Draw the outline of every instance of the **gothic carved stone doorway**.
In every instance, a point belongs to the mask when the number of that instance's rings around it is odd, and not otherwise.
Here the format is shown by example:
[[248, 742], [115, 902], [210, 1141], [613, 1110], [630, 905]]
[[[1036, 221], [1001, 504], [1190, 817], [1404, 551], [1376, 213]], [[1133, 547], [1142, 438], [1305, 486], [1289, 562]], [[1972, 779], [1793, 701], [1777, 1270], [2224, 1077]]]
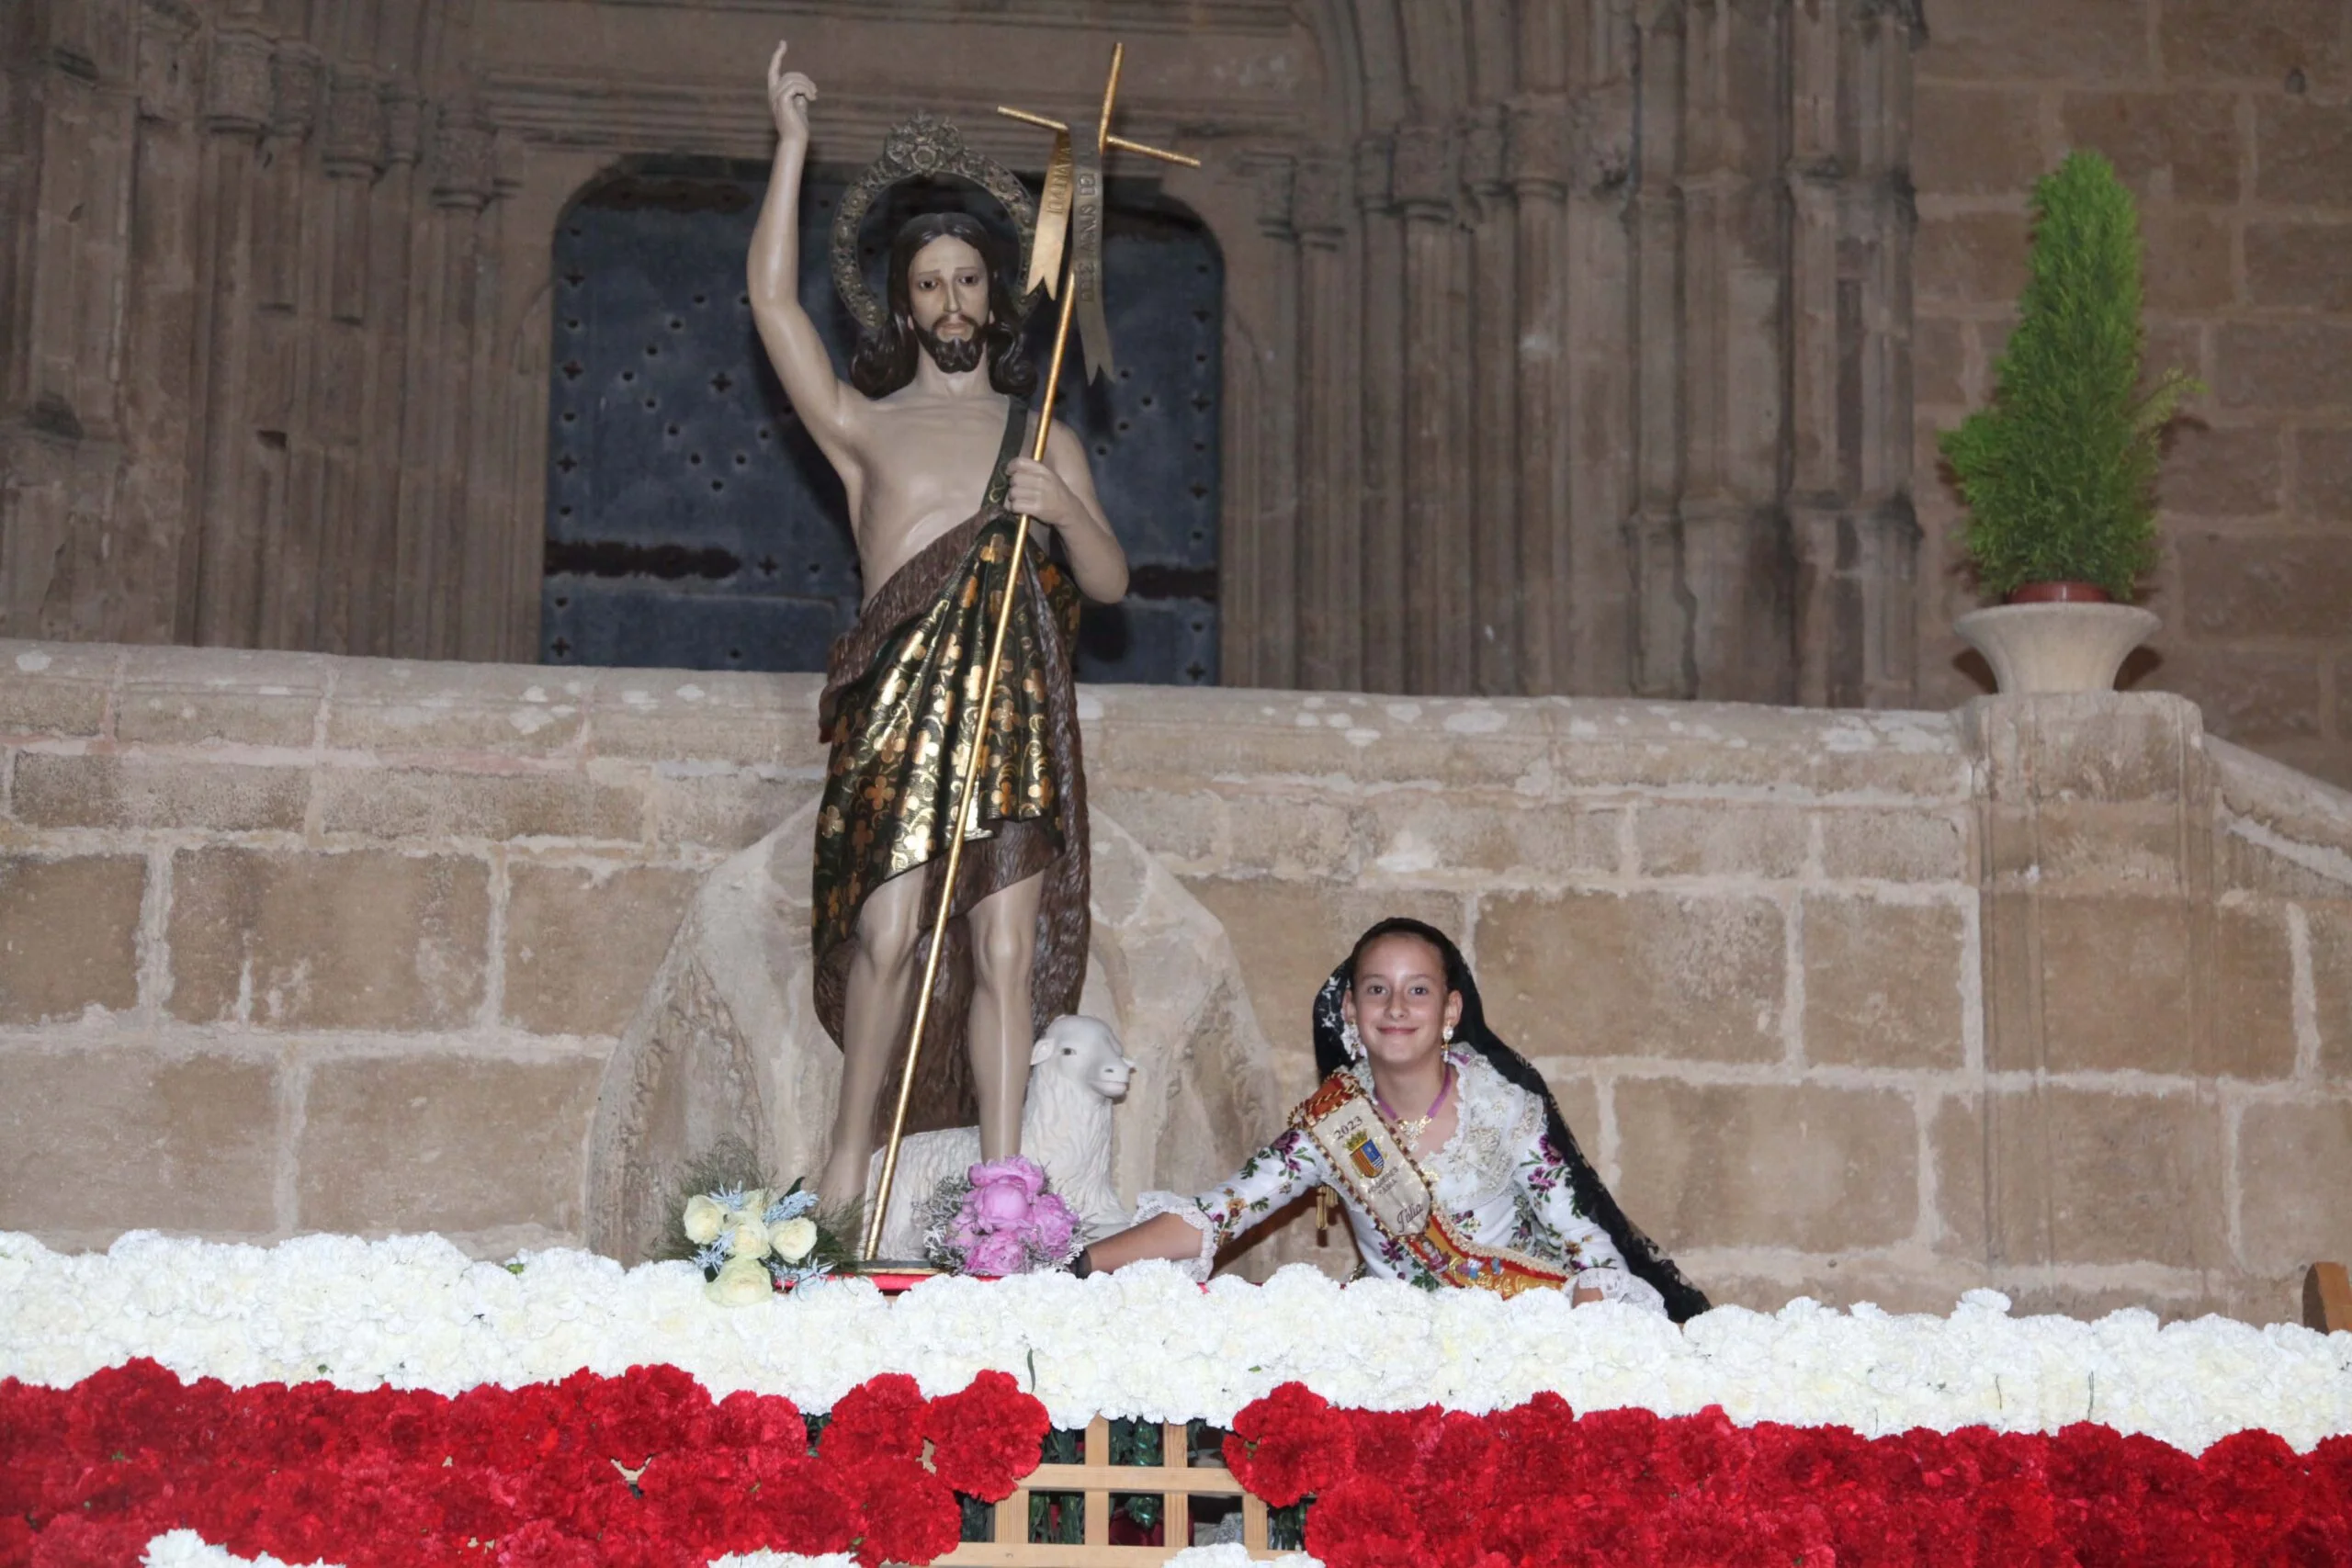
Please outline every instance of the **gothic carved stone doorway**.
[[[1034, 168], [1040, 138], [992, 112], [1001, 101], [1081, 118], [1114, 34], [1130, 45], [1125, 130], [1205, 157], [1149, 192], [1190, 214], [1223, 271], [1205, 389], [1170, 398], [1216, 423], [1215, 466], [1181, 476], [1215, 520], [1216, 654], [1182, 661], [1227, 684], [1421, 692], [1569, 693], [1881, 705], [1909, 700], [1916, 656], [1910, 350], [1910, 54], [1924, 30], [1917, 0], [780, 0], [692, 7], [673, 0], [563, 0], [571, 26], [548, 27], [548, 0], [375, 2], [303, 11], [207, 3], [141, 10], [136, 50], [85, 48], [107, 85], [41, 66], [43, 145], [102, 150], [32, 184], [15, 299], [81, 302], [36, 310], [3, 368], [22, 409], [0, 498], [1, 610], [17, 629], [475, 660], [527, 657], [566, 637], [541, 586], [562, 412], [550, 396], [562, 290], [549, 241], [585, 186], [650, 158], [763, 165], [774, 145], [757, 68], [781, 32], [825, 85], [818, 159], [854, 168], [917, 106], [951, 117], [1000, 162]], [[130, 212], [149, 251], [74, 222], [81, 212]], [[100, 7], [48, 0], [100, 38]], [[730, 469], [747, 445], [685, 448]], [[741, 562], [788, 558], [707, 540]]]

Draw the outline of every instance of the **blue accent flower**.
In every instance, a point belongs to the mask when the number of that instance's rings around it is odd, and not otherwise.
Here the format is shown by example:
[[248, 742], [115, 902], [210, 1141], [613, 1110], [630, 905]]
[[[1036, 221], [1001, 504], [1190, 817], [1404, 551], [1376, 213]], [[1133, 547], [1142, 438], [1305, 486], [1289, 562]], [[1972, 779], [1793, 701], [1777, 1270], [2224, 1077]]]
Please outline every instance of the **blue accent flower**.
[[813, 1190], [798, 1190], [789, 1193], [769, 1206], [763, 1217], [763, 1223], [772, 1225], [803, 1215], [817, 1206], [818, 1196]]

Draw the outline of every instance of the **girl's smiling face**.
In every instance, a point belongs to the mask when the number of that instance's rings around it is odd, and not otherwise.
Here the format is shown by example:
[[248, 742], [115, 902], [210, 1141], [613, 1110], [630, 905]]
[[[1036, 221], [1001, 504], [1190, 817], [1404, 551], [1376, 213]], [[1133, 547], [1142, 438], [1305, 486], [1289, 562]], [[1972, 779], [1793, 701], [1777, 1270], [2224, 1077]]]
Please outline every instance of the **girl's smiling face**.
[[1370, 1060], [1383, 1067], [1409, 1070], [1425, 1063], [1444, 1048], [1444, 1032], [1458, 1023], [1463, 1005], [1460, 995], [1448, 989], [1442, 956], [1430, 943], [1414, 935], [1398, 931], [1374, 941], [1359, 954], [1351, 988], [1342, 1000], [1343, 1016], [1355, 1024]]

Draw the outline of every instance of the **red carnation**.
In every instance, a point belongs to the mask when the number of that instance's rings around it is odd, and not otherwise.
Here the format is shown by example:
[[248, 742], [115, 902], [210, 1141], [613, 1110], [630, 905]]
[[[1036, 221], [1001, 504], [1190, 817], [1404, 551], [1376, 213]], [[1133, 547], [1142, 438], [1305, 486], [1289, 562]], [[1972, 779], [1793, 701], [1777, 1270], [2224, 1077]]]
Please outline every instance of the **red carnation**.
[[1306, 1495], [1318, 1493], [1348, 1471], [1352, 1457], [1348, 1437], [1349, 1421], [1335, 1417], [1329, 1403], [1299, 1382], [1286, 1382], [1238, 1412], [1223, 1447], [1227, 1466], [1248, 1491], [1273, 1506], [1287, 1506]]
[[2309, 1487], [2302, 1461], [2277, 1433], [2250, 1428], [2226, 1436], [2205, 1451], [2199, 1462], [2206, 1482], [2203, 1519], [2231, 1543], [2240, 1562], [2272, 1562], [2278, 1547], [2305, 1511]]
[[594, 1544], [565, 1533], [544, 1519], [533, 1519], [523, 1524], [498, 1539], [495, 1562], [502, 1568], [600, 1568], [602, 1560]]
[[1665, 1423], [1648, 1410], [1628, 1408], [1589, 1412], [1579, 1420], [1577, 1489], [1634, 1511], [1654, 1511], [1664, 1506], [1668, 1490], [1653, 1471], [1652, 1458]]
[[[1748, 1465], [1749, 1436], [1733, 1425], [1719, 1406], [1709, 1406], [1695, 1415], [1659, 1423], [1650, 1467], [1670, 1493], [1687, 1493], [1702, 1489], [1736, 1490]], [[1841, 1450], [1863, 1449], [1866, 1441], [1846, 1428], [1817, 1428], [1812, 1433], [1827, 1461], [1828, 1475], [1845, 1479]]]
[[930, 1402], [922, 1431], [933, 1445], [932, 1465], [940, 1481], [953, 1490], [992, 1504], [1004, 1499], [1037, 1465], [1049, 1422], [1046, 1408], [1004, 1372], [987, 1370], [963, 1391]]
[[1486, 1544], [1519, 1568], [1578, 1568], [1586, 1560], [1582, 1546], [1588, 1540], [1593, 1516], [1570, 1497], [1556, 1494], [1529, 1496], [1494, 1510], [1481, 1522], [1479, 1533]]
[[1989, 1480], [1971, 1497], [1972, 1511], [1978, 1532], [1978, 1561], [1989, 1563], [2016, 1564], [2022, 1568], [2076, 1568], [2077, 1559], [2059, 1535], [2055, 1511], [2039, 1475], [2019, 1474], [1998, 1480]]
[[1494, 1426], [1488, 1419], [1459, 1413], [1448, 1413], [1441, 1421], [1422, 1461], [1419, 1483], [1424, 1497], [1443, 1498], [1447, 1507], [1461, 1511], [1485, 1508], [1495, 1491], [1499, 1454]]
[[835, 1472], [842, 1490], [854, 1503], [858, 1519], [857, 1559], [867, 1568], [877, 1568], [880, 1563], [924, 1564], [954, 1550], [960, 1540], [961, 1512], [951, 1491], [914, 1461], [870, 1459]]
[[808, 1443], [806, 1425], [799, 1410], [789, 1398], [739, 1391], [721, 1399], [714, 1409], [710, 1440], [719, 1446], [760, 1449], [783, 1448], [797, 1455], [806, 1455]]
[[618, 1379], [583, 1379], [577, 1373], [560, 1387], [581, 1392], [581, 1414], [587, 1418], [594, 1443], [602, 1445], [603, 1454], [633, 1467], [663, 1450], [700, 1448], [708, 1441], [714, 1416], [708, 1392], [689, 1374], [673, 1365], [633, 1366]]
[[1536, 1394], [1528, 1404], [1498, 1413], [1485, 1423], [1497, 1440], [1493, 1497], [1498, 1514], [1521, 1504], [1557, 1496], [1564, 1483], [1581, 1469], [1584, 1438], [1572, 1408], [1555, 1393]]
[[[1405, 1493], [1393, 1481], [1364, 1472], [1341, 1482], [1320, 1494], [1306, 1516], [1306, 1550], [1329, 1568], [1386, 1568], [1417, 1562], [1424, 1555], [1421, 1539], [1402, 1500]], [[1476, 1522], [1464, 1519], [1461, 1529], [1476, 1529]]]
[[831, 1416], [819, 1441], [820, 1456], [839, 1465], [853, 1466], [870, 1459], [918, 1460], [922, 1454], [925, 1402], [914, 1379], [901, 1372], [880, 1374], [854, 1389], [833, 1406]]
[[1353, 1467], [1358, 1474], [1378, 1478], [1396, 1487], [1412, 1475], [1429, 1444], [1433, 1440], [1443, 1413], [1434, 1405], [1403, 1412], [1348, 1411], [1345, 1425], [1351, 1437]]
[[27, 1568], [134, 1568], [141, 1561], [146, 1544], [157, 1531], [151, 1524], [127, 1519], [97, 1520], [69, 1513], [54, 1519], [34, 1538], [28, 1560]]
[[762, 1483], [757, 1504], [764, 1526], [763, 1543], [775, 1551], [810, 1556], [849, 1551], [861, 1529], [857, 1501], [844, 1490], [833, 1468], [817, 1461], [802, 1459], [777, 1466], [774, 1475]]
[[707, 1558], [757, 1548], [759, 1524], [747, 1509], [752, 1484], [743, 1473], [741, 1450], [707, 1450], [657, 1454], [647, 1463], [637, 1483], [641, 1497], [641, 1527], [646, 1534], [695, 1548]]

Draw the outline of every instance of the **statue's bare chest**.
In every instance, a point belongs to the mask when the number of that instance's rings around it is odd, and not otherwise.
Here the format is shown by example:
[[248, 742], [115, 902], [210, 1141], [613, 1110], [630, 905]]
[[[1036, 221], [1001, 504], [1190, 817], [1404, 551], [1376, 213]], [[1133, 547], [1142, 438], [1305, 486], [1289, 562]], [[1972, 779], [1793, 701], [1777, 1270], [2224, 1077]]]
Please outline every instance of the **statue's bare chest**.
[[1002, 442], [1007, 404], [999, 397], [986, 400], [884, 405], [876, 423], [865, 468], [866, 481], [858, 523], [861, 536], [872, 535], [877, 544], [943, 512], [951, 513], [949, 526], [971, 515], [981, 503]]

